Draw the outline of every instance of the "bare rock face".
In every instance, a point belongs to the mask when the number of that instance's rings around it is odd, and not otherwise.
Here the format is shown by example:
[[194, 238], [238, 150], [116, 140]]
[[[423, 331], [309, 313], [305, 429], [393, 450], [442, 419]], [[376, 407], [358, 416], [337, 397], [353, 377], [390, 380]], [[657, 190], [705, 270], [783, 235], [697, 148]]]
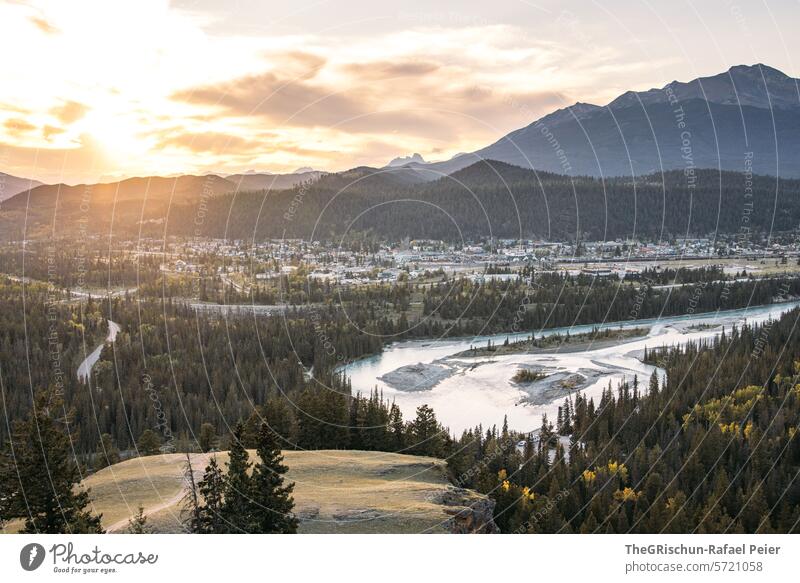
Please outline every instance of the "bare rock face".
[[445, 526], [452, 534], [496, 534], [500, 532], [493, 520], [494, 501], [487, 497], [466, 489], [453, 487], [441, 493], [438, 502], [446, 507], [443, 512], [451, 516]]

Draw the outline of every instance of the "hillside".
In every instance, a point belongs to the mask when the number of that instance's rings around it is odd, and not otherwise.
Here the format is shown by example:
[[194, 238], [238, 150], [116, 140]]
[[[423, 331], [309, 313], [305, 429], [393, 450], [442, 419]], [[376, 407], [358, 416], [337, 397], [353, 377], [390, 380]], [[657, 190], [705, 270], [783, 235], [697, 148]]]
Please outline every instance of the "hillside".
[[381, 169], [361, 167], [338, 173], [327, 174], [288, 190], [245, 190], [218, 176], [138, 179], [106, 185], [84, 186], [42, 186], [8, 200], [0, 210], [0, 238], [46, 238], [78, 234], [81, 228], [103, 236], [200, 236], [246, 240], [288, 237], [309, 240], [337, 240], [345, 233], [370, 232], [387, 239], [428, 238], [458, 241], [483, 237], [605, 240], [642, 237], [664, 238], [738, 233], [744, 225], [754, 233], [794, 230], [800, 210], [800, 180], [700, 169], [689, 176], [678, 170], [632, 178], [597, 178], [536, 171], [502, 162], [482, 161], [431, 182], [421, 178], [425, 171], [408, 167]]
[[163, 223], [169, 215], [171, 206], [190, 201], [197, 203], [203, 198], [236, 190], [234, 184], [217, 176], [154, 177], [132, 178], [117, 182], [94, 184], [82, 184], [71, 186], [63, 184], [43, 185], [20, 193], [6, 201], [0, 211], [0, 219], [5, 237], [12, 238], [32, 238], [75, 234], [83, 228], [92, 233], [108, 235], [113, 228], [115, 232], [125, 231], [136, 233], [141, 225]]
[[[110, 233], [132, 235], [143, 234], [160, 234], [169, 220], [172, 210], [188, 204], [201, 209], [210, 198], [218, 195], [252, 191], [269, 191], [291, 188], [318, 180], [324, 173], [313, 171], [287, 175], [250, 174], [232, 175], [225, 178], [211, 174], [202, 176], [186, 175], [171, 177], [140, 177], [105, 183], [70, 185], [63, 184], [45, 185], [33, 181], [23, 188], [19, 179], [10, 180], [7, 188], [16, 188], [15, 195], [7, 197], [0, 209], [0, 237], [9, 239], [34, 238], [74, 235], [84, 229], [91, 233], [106, 235]], [[191, 220], [198, 219], [198, 211], [193, 209]]]
[[[465, 502], [485, 511], [487, 500], [476, 492], [455, 489], [447, 480], [444, 461], [431, 458], [379, 452], [326, 450], [322, 451], [284, 451], [289, 479], [296, 483], [294, 495], [301, 533], [396, 533], [449, 532], [448, 522], [454, 514], [464, 509]], [[83, 484], [90, 488], [95, 510], [103, 513], [103, 526], [111, 532], [125, 531], [129, 517], [142, 505], [148, 515], [148, 523], [159, 532], [181, 532], [180, 501], [185, 490], [182, 475], [185, 454], [168, 454], [128, 460], [104, 469], [86, 479]], [[210, 454], [192, 454], [193, 466], [198, 480]], [[227, 459], [227, 452], [216, 454], [222, 465]]]
[[[342, 234], [370, 231], [381, 237], [398, 240], [404, 237], [460, 240], [484, 237], [524, 238], [605, 240], [632, 237], [664, 238], [740, 232], [745, 212], [751, 232], [772, 232], [794, 229], [800, 210], [800, 180], [777, 179], [765, 176], [749, 177], [742, 173], [698, 170], [690, 180], [683, 172], [674, 171], [630, 179], [602, 179], [537, 172], [497, 161], [480, 162], [432, 182], [410, 183], [392, 173], [363, 168], [325, 177], [307, 188], [269, 194], [253, 193], [217, 197], [209, 201], [202, 232], [208, 236], [238, 239], [293, 237], [309, 240], [338, 239]], [[169, 233], [188, 235], [194, 232], [195, 208], [189, 207], [172, 215]], [[745, 183], [753, 181], [750, 196], [745, 197]]]

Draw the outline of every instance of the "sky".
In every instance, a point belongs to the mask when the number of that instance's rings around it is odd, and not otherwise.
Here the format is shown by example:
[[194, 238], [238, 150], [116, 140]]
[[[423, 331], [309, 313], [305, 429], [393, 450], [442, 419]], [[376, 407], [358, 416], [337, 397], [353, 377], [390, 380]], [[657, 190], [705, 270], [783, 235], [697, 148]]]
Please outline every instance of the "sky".
[[764, 63], [800, 78], [799, 0], [625, 0], [586, 1], [516, 0], [406, 0], [399, 2], [340, 0], [181, 1], [151, 0], [0, 1], [0, 171], [46, 182], [97, 182], [132, 176], [245, 172], [250, 171], [291, 172], [302, 166], [334, 171], [361, 165], [382, 166], [394, 157], [419, 152], [428, 160], [442, 160], [486, 145], [552, 111], [579, 101], [604, 105], [626, 90], [642, 90], [722, 72], [734, 65]]

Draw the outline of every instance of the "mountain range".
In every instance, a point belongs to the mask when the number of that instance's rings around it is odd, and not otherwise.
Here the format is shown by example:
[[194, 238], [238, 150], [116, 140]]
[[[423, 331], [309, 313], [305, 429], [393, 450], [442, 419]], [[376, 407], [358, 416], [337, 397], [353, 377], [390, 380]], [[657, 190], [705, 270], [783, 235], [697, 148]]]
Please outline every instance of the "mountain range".
[[[0, 209], [0, 237], [13, 239], [75, 232], [83, 215], [90, 214], [92, 230], [135, 233], [146, 226], [153, 234], [199, 232], [183, 219], [202, 217], [203, 233], [216, 236], [279, 236], [287, 229], [295, 236], [315, 235], [306, 231], [323, 214], [324, 237], [357, 220], [356, 228], [401, 237], [407, 234], [437, 238], [453, 235], [436, 209], [443, 209], [472, 236], [495, 234], [572, 238], [586, 234], [594, 237], [729, 232], [740, 229], [745, 181], [752, 174], [760, 175], [756, 196], [764, 207], [751, 226], [767, 229], [795, 229], [800, 210], [795, 201], [800, 181], [775, 179], [800, 177], [800, 81], [764, 65], [731, 67], [726, 73], [685, 82], [674, 81], [662, 88], [622, 94], [604, 107], [580, 102], [550, 114], [484, 148], [440, 162], [427, 163], [419, 154], [397, 158], [383, 168], [360, 167], [333, 174], [304, 168], [293, 174], [248, 173], [221, 175], [134, 178], [112, 183], [88, 185], [51, 185], [0, 174], [5, 199]], [[303, 203], [291, 225], [281, 218], [299, 196]], [[685, 208], [692, 208], [692, 223], [682, 220]], [[428, 205], [423, 215], [412, 200]], [[633, 215], [624, 205], [638, 205]], [[276, 192], [265, 199], [264, 191]]]
[[483, 148], [445, 161], [426, 164], [411, 160], [407, 165], [430, 179], [451, 173], [481, 160], [496, 160], [523, 167], [575, 176], [636, 176], [674, 169], [690, 172], [698, 168], [744, 171], [787, 177], [800, 177], [800, 81], [766, 65], [735, 66], [723, 73], [686, 82], [673, 81], [661, 88], [638, 92], [628, 91], [604, 106], [580, 102], [547, 115]]

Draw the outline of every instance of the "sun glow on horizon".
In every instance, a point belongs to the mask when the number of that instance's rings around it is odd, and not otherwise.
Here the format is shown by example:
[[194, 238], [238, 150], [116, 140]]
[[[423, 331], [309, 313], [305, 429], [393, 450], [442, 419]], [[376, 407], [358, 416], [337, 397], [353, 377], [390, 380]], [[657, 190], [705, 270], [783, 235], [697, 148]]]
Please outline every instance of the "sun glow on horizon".
[[[642, 51], [650, 35], [620, 40], [620, 35], [602, 36], [588, 15], [568, 15], [556, 0], [545, 0], [535, 7], [512, 0], [507, 13], [455, 2], [452, 11], [431, 11], [422, 0], [409, 0], [407, 10], [395, 13], [356, 1], [271, 3], [244, 3], [232, 12], [200, 2], [156, 0], [132, 2], [34, 0], [0, 3], [0, 52], [10, 56], [0, 64], [4, 82], [0, 90], [0, 171], [51, 181], [79, 182], [100, 175], [135, 175], [263, 170], [286, 173], [302, 166], [339, 170], [359, 165], [382, 165], [393, 157], [419, 152], [427, 159], [443, 159], [484, 146], [545, 114], [579, 100], [603, 104], [627, 89], [647, 89], [679, 76], [672, 69], [692, 71], [676, 50], [652, 54]], [[725, 65], [714, 63], [701, 72], [716, 73]]]

